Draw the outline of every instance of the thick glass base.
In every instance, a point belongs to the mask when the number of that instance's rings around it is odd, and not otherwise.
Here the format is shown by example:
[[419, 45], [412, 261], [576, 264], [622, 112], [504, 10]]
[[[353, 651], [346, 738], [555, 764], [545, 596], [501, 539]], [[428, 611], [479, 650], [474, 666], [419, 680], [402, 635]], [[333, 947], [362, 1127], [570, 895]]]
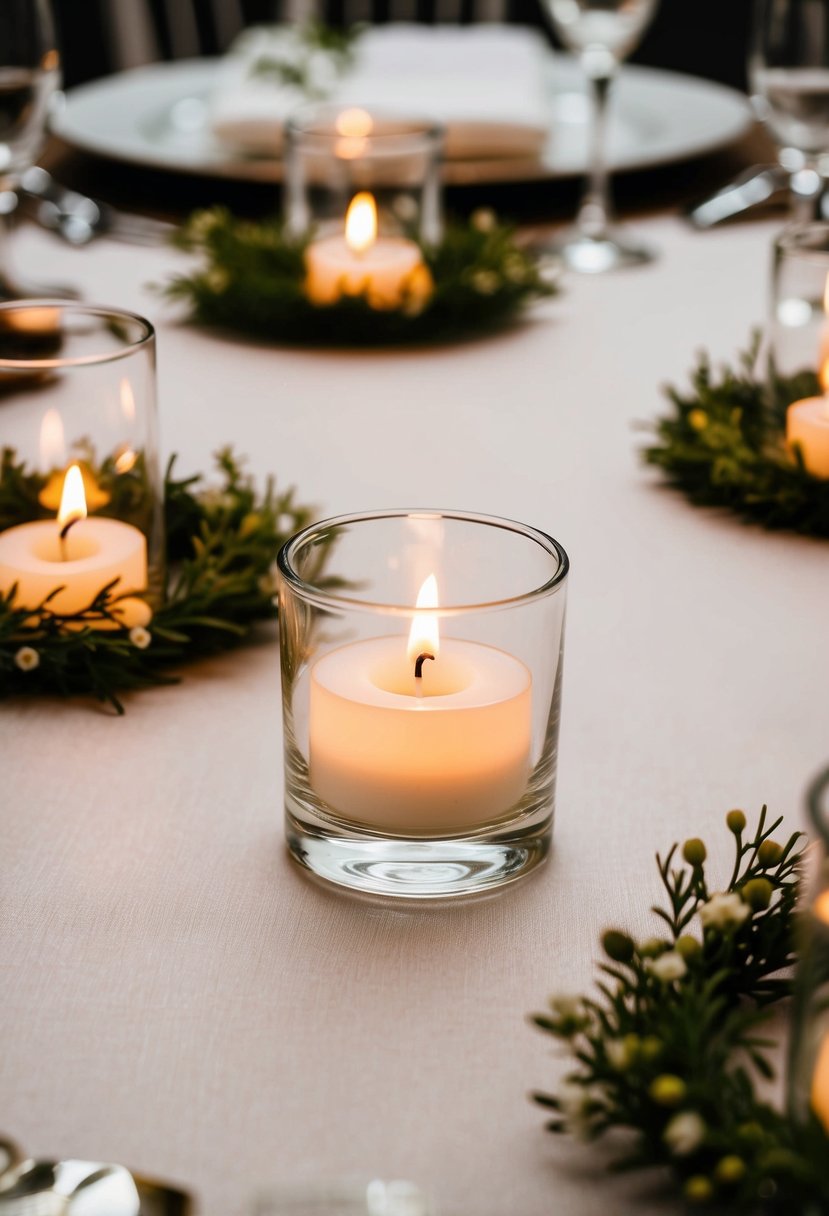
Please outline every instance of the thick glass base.
[[626, 267], [646, 264], [654, 260], [656, 254], [652, 249], [624, 238], [611, 229], [596, 237], [576, 232], [566, 236], [554, 247], [567, 268], [577, 273], [598, 274]]
[[517, 881], [538, 867], [548, 855], [551, 837], [550, 820], [521, 831], [507, 831], [485, 838], [455, 838], [440, 840], [401, 839], [353, 834], [339, 834], [329, 828], [299, 820], [288, 811], [286, 818], [286, 837], [289, 850], [294, 859], [318, 878], [368, 895], [412, 899], [440, 899], [477, 894]]

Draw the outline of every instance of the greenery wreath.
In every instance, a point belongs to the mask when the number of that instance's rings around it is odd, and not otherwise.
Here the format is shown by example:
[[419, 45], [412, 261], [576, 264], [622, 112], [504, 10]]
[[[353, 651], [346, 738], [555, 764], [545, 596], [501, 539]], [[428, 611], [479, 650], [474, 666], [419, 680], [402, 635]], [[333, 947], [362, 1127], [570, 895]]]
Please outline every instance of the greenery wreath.
[[500, 223], [490, 210], [477, 210], [467, 224], [450, 225], [437, 247], [422, 245], [424, 264], [405, 287], [399, 308], [379, 308], [366, 295], [341, 297], [336, 303], [323, 306], [312, 304], [305, 294], [305, 251], [310, 241], [289, 236], [278, 219], [255, 221], [237, 219], [222, 207], [194, 213], [174, 240], [178, 247], [201, 257], [200, 269], [174, 277], [161, 289], [168, 298], [188, 304], [190, 319], [199, 324], [231, 330], [273, 342], [289, 342], [307, 345], [370, 346], [452, 340], [495, 329], [513, 320], [527, 304], [556, 292], [538, 258], [515, 243], [512, 229]]
[[755, 373], [758, 345], [757, 339], [734, 368], [724, 367], [716, 376], [707, 357], [702, 356], [693, 372], [690, 392], [669, 388], [667, 392], [673, 411], [652, 425], [657, 440], [643, 450], [644, 461], [661, 469], [669, 483], [697, 505], [725, 508], [769, 529], [784, 529], [819, 537], [829, 537], [829, 480], [817, 478], [806, 470], [799, 449], [787, 447], [785, 436], [786, 409], [793, 401], [820, 394], [816, 375], [810, 371], [771, 383], [758, 381]]
[[[171, 459], [165, 478], [166, 585], [157, 611], [144, 614], [145, 623], [125, 625], [118, 615], [122, 600], [116, 584], [106, 585], [82, 611], [69, 615], [57, 614], [50, 605], [54, 592], [34, 609], [15, 605], [14, 588], [0, 598], [0, 697], [25, 693], [92, 694], [123, 714], [117, 692], [176, 681], [170, 670], [187, 661], [237, 644], [255, 622], [276, 618], [274, 562], [283, 541], [313, 518], [310, 508], [297, 504], [294, 490], [278, 491], [271, 478], [261, 495], [229, 447], [216, 454], [219, 483], [205, 486], [201, 475], [177, 480]], [[45, 516], [40, 501], [46, 479], [20, 464], [13, 449], [5, 448], [0, 469], [0, 529]]]
[[627, 1170], [664, 1167], [684, 1200], [719, 1205], [731, 1213], [783, 1212], [788, 1216], [816, 1216], [827, 1211], [829, 1184], [828, 1134], [813, 1114], [807, 1124], [796, 1124], [756, 1094], [755, 1079], [773, 1075], [765, 1050], [772, 1045], [760, 1029], [768, 1007], [788, 996], [791, 985], [784, 973], [796, 960], [792, 942], [801, 855], [801, 833], [795, 833], [783, 845], [773, 838], [783, 819], [768, 823], [764, 807], [755, 833], [746, 836], [746, 814], [734, 809], [725, 819], [735, 845], [734, 865], [726, 891], [711, 893], [705, 873], [706, 847], [700, 839], [686, 840], [680, 855], [676, 844], [657, 864], [668, 905], [652, 909], [662, 922], [663, 934], [640, 943], [618, 930], [605, 932], [598, 997], [553, 996], [548, 1012], [534, 1016], [533, 1023], [563, 1043], [574, 1065], [555, 1095], [537, 1093], [534, 1099], [554, 1113], [548, 1129], [590, 1140], [622, 1129], [633, 1136], [612, 1168]]

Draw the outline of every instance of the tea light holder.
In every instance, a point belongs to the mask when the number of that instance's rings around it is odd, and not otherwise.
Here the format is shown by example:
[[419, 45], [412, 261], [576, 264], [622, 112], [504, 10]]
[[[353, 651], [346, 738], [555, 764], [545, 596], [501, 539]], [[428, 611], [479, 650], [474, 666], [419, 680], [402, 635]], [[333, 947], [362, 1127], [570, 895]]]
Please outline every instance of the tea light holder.
[[829, 768], [814, 781], [807, 797], [809, 813], [817, 839], [808, 852], [812, 873], [804, 878], [798, 947], [799, 962], [795, 978], [789, 1051], [788, 1090], [790, 1114], [801, 1125], [817, 1123], [829, 1137]]
[[[17, 301], [0, 305], [0, 404], [4, 421], [3, 440], [11, 456], [0, 477], [12, 476], [13, 466], [38, 477], [26, 505], [27, 518], [0, 530], [0, 591], [7, 593], [17, 584], [15, 605], [34, 608], [53, 590], [50, 608], [65, 615], [82, 611], [107, 583], [115, 582], [112, 595], [135, 593], [152, 604], [159, 600], [163, 583], [163, 485], [159, 461], [156, 407], [155, 337], [152, 325], [139, 315], [69, 301]], [[148, 614], [140, 603], [124, 619], [124, 624], [145, 624]]]
[[788, 377], [807, 370], [819, 372], [821, 365], [829, 359], [829, 300], [827, 296], [827, 282], [829, 278], [829, 223], [817, 222], [785, 229], [775, 241], [773, 251], [772, 285], [767, 334], [769, 369], [771, 377]]
[[338, 517], [302, 530], [283, 547], [278, 559], [285, 760], [286, 836], [293, 857], [322, 879], [376, 895], [435, 898], [473, 893], [510, 883], [540, 865], [549, 851], [553, 817], [568, 558], [558, 542], [532, 527], [495, 517], [424, 510], [399, 510]]

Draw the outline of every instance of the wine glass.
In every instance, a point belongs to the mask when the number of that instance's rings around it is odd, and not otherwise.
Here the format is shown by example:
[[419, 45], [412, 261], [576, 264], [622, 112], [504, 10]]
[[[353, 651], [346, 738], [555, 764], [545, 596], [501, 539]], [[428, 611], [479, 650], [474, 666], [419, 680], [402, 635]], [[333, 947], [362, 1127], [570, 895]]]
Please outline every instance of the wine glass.
[[3, 0], [0, 4], [0, 297], [10, 299], [26, 296], [60, 295], [71, 294], [59, 288], [27, 285], [15, 278], [10, 269], [8, 252], [10, 224], [17, 202], [16, 192], [22, 175], [34, 162], [42, 147], [51, 99], [60, 82], [60, 59], [55, 39], [54, 28], [47, 0]]
[[593, 108], [589, 148], [589, 164], [587, 185], [576, 217], [575, 228], [557, 247], [566, 265], [577, 272], [598, 273], [624, 266], [640, 264], [652, 260], [653, 252], [624, 238], [614, 230], [605, 151], [607, 119], [611, 87], [619, 64], [636, 46], [655, 12], [659, 0], [545, 0], [554, 26], [564, 44], [578, 56], [591, 87]]
[[749, 71], [753, 101], [756, 111], [778, 144], [780, 165], [789, 173], [793, 197], [793, 217], [798, 223], [818, 219], [818, 207], [829, 167], [829, 6], [825, 0], [755, 0], [753, 31], [749, 60]]

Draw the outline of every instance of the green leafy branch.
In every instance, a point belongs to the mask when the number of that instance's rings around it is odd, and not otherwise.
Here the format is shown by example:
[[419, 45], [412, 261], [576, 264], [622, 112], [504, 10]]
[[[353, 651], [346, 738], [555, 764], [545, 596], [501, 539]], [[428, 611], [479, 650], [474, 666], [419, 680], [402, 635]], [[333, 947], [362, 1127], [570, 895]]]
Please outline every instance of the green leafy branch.
[[540, 261], [516, 243], [513, 230], [485, 209], [475, 213], [467, 224], [450, 225], [437, 246], [422, 245], [423, 256], [434, 289], [425, 292], [421, 281], [405, 292], [399, 308], [379, 309], [365, 296], [343, 296], [335, 305], [312, 305], [305, 293], [305, 252], [309, 239], [290, 236], [277, 218], [255, 221], [236, 219], [224, 208], [195, 212], [176, 239], [178, 246], [201, 259], [199, 269], [173, 277], [163, 288], [164, 295], [187, 305], [191, 320], [198, 324], [232, 330], [270, 341], [315, 345], [381, 345], [452, 340], [490, 330], [511, 321], [531, 302], [556, 293]]
[[822, 537], [829, 536], [829, 480], [816, 478], [805, 469], [800, 452], [789, 448], [785, 440], [785, 415], [789, 403], [821, 392], [815, 374], [808, 371], [772, 382], [758, 381], [755, 371], [758, 348], [756, 340], [734, 368], [725, 367], [715, 374], [707, 357], [702, 356], [692, 374], [690, 391], [666, 390], [672, 411], [652, 424], [655, 441], [642, 451], [644, 461], [662, 470], [668, 483], [698, 505], [728, 509], [769, 529], [785, 529]]
[[537, 1093], [534, 1098], [551, 1112], [550, 1130], [592, 1140], [612, 1131], [628, 1134], [614, 1168], [624, 1170], [660, 1167], [668, 1171], [685, 1200], [718, 1203], [733, 1213], [778, 1209], [791, 1216], [817, 1212], [829, 1191], [829, 1158], [825, 1133], [815, 1120], [800, 1128], [755, 1094], [755, 1078], [773, 1075], [766, 1051], [773, 1044], [761, 1033], [767, 1007], [789, 994], [790, 984], [784, 973], [794, 962], [792, 937], [801, 855], [800, 832], [780, 844], [774, 837], [783, 820], [769, 821], [764, 807], [755, 831], [747, 837], [744, 812], [732, 810], [726, 818], [736, 853], [727, 890], [711, 894], [706, 874], [706, 847], [696, 838], [656, 859], [667, 902], [653, 909], [668, 934], [637, 943], [626, 933], [612, 929], [602, 937], [606, 961], [599, 965], [598, 997], [552, 997], [549, 1012], [534, 1016], [533, 1023], [564, 1045], [574, 1064], [555, 1094]]
[[[312, 509], [297, 503], [294, 490], [279, 491], [271, 478], [261, 494], [229, 447], [216, 454], [217, 485], [205, 486], [201, 476], [176, 479], [171, 459], [165, 481], [166, 548], [167, 572], [160, 607], [136, 624], [125, 624], [118, 612], [137, 599], [120, 595], [116, 583], [103, 588], [82, 611], [64, 615], [52, 607], [57, 588], [36, 607], [16, 605], [13, 589], [0, 598], [0, 697], [26, 693], [92, 694], [123, 713], [119, 692], [174, 681], [170, 670], [198, 656], [224, 649], [246, 635], [254, 623], [276, 618], [275, 558], [284, 540], [311, 521]], [[0, 489], [0, 513], [7, 522], [21, 523], [43, 515], [38, 496], [45, 479], [28, 471], [9, 449], [4, 453]]]

